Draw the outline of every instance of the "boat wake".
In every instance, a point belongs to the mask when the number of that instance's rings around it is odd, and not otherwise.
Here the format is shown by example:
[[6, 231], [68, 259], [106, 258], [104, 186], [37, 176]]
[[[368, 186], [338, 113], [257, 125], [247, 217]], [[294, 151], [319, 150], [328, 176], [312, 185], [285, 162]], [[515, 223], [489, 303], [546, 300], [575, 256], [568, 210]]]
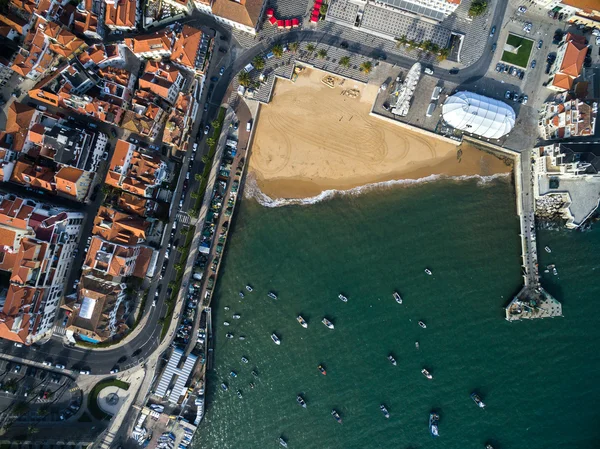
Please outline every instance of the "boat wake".
[[413, 179], [393, 180], [368, 184], [350, 189], [346, 190], [326, 190], [315, 196], [306, 198], [294, 198], [290, 199], [280, 198], [272, 198], [260, 190], [254, 177], [247, 177], [245, 189], [245, 198], [253, 198], [261, 205], [267, 207], [279, 207], [291, 205], [309, 205], [321, 202], [339, 196], [357, 196], [373, 190], [415, 185], [443, 180], [447, 180], [459, 182], [466, 181], [477, 180], [480, 187], [495, 180], [509, 179], [512, 173], [500, 173], [488, 176], [478, 175], [464, 175], [460, 176], [432, 175], [423, 178]]

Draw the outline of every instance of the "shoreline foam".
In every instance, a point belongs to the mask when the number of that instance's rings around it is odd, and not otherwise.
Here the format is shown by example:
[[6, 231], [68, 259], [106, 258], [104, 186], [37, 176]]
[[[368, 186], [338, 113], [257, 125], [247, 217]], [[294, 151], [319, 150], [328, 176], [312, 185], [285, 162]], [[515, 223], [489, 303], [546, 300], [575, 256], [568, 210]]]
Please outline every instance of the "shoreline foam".
[[358, 196], [362, 194], [376, 190], [380, 190], [401, 187], [409, 187], [417, 185], [439, 181], [448, 181], [461, 182], [474, 180], [478, 181], [477, 185], [481, 186], [496, 180], [509, 180], [511, 173], [497, 173], [492, 175], [469, 175], [451, 176], [440, 174], [434, 174], [418, 179], [406, 179], [390, 180], [366, 184], [348, 189], [330, 189], [322, 191], [320, 194], [305, 198], [273, 198], [261, 191], [255, 178], [251, 176], [246, 178], [246, 184], [244, 188], [244, 197], [256, 200], [261, 206], [273, 208], [294, 205], [311, 205], [340, 196]]

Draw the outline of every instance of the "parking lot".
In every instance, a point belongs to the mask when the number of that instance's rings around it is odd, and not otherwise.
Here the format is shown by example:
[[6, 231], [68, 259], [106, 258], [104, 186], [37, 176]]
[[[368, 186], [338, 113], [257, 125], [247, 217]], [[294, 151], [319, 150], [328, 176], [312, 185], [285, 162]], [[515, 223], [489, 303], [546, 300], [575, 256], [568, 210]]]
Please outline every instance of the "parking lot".
[[78, 412], [82, 403], [82, 393], [70, 376], [58, 372], [29, 365], [21, 364], [5, 360], [0, 360], [0, 407], [2, 420], [11, 419], [16, 419], [21, 422], [47, 422], [67, 420]]

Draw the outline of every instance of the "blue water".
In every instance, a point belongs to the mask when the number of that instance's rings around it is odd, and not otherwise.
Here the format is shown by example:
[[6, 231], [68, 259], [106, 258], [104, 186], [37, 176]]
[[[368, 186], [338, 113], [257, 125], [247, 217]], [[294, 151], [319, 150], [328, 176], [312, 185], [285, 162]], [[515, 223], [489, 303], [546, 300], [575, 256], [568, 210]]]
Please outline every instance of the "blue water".
[[[194, 442], [194, 448], [276, 448], [282, 434], [292, 448], [481, 448], [489, 441], [497, 448], [599, 448], [597, 371], [600, 366], [597, 303], [599, 297], [600, 231], [539, 230], [538, 245], [552, 247], [552, 254], [541, 253], [540, 265], [556, 264], [559, 276], [544, 275], [543, 285], [564, 304], [564, 318], [512, 323], [505, 321], [503, 307], [521, 287], [519, 241], [513, 186], [505, 179], [486, 184], [444, 181], [332, 199], [314, 205], [267, 208], [245, 198], [237, 215], [214, 299], [215, 369], [208, 374], [207, 413]], [[426, 425], [430, 410], [440, 412], [440, 438], [433, 440]], [[488, 406], [480, 411], [468, 396], [476, 388]], [[255, 289], [240, 300], [238, 293], [249, 281]], [[302, 392], [308, 404], [307, 410], [296, 405], [296, 395]], [[345, 421], [339, 426], [329, 414], [335, 407]], [[335, 330], [328, 330], [320, 321], [325, 315], [335, 323]], [[392, 416], [387, 421], [378, 409], [384, 402]], [[295, 320], [301, 313], [310, 324], [305, 330]], [[435, 377], [429, 382], [419, 371], [425, 366]], [[391, 296], [397, 289], [405, 301], [399, 306]], [[277, 347], [269, 337], [275, 331], [283, 342]], [[271, 300], [265, 295], [270, 289], [278, 293], [279, 301]], [[395, 368], [386, 359], [391, 351], [399, 363]], [[316, 367], [323, 362], [328, 376], [321, 376]], [[336, 297], [342, 291], [350, 298], [345, 304]], [[222, 380], [229, 384], [229, 392], [219, 391]], [[418, 327], [417, 320], [425, 320], [428, 329]], [[425, 266], [433, 270], [433, 277], [423, 273]], [[232, 332], [236, 339], [225, 339], [225, 332]], [[252, 378], [251, 369], [259, 371], [259, 379]], [[240, 362], [242, 355], [251, 361], [247, 365]], [[241, 320], [232, 320], [233, 313], [240, 313]], [[239, 377], [228, 377], [233, 368]], [[244, 394], [241, 400], [235, 394], [238, 389]]]

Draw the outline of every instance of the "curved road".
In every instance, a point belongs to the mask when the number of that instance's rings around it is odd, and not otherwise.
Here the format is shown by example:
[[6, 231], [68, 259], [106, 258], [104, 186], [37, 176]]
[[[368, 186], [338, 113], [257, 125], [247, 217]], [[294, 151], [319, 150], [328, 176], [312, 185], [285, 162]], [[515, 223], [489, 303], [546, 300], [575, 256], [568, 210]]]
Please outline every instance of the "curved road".
[[[91, 369], [92, 374], [107, 374], [117, 364], [123, 369], [139, 364], [148, 358], [158, 346], [162, 326], [159, 320], [165, 306], [163, 300], [164, 292], [157, 307], [152, 307], [151, 301], [147, 301], [145, 315], [150, 314], [145, 325], [131, 341], [114, 349], [94, 350], [69, 346], [54, 338], [43, 344], [20, 348], [15, 347], [11, 341], [0, 341], [0, 351], [9, 355], [39, 362], [46, 360], [66, 365], [67, 369], [79, 370], [85, 367]], [[322, 32], [309, 30], [293, 30], [275, 39], [262, 41], [237, 57], [233, 63], [227, 66], [224, 74], [215, 85], [212, 97], [220, 102], [210, 101], [211, 106], [206, 117], [214, 117], [230, 83], [236, 74], [258, 54], [264, 53], [276, 43], [303, 42], [321, 43], [332, 46], [338, 46], [343, 42], [348, 43], [348, 51], [374, 57], [383, 53], [381, 49], [355, 42]], [[436, 69], [436, 78], [460, 84], [471, 83], [483, 77], [489, 68], [493, 54], [485, 50], [479, 60], [454, 75], [443, 69]], [[204, 15], [197, 14], [180, 22], [185, 23], [195, 22], [195, 25], [218, 29], [221, 34], [228, 35], [229, 31], [225, 29], [212, 18]], [[386, 53], [386, 62], [408, 69], [415, 63], [415, 59], [395, 54]], [[507, 4], [499, 1], [490, 26], [500, 27]], [[153, 282], [148, 295], [153, 296], [157, 282]], [[206, 138], [201, 145], [202, 155], [206, 152]], [[124, 39], [122, 35], [115, 38], [109, 37], [108, 41]], [[210, 71], [216, 71], [216, 64], [211, 64]]]

